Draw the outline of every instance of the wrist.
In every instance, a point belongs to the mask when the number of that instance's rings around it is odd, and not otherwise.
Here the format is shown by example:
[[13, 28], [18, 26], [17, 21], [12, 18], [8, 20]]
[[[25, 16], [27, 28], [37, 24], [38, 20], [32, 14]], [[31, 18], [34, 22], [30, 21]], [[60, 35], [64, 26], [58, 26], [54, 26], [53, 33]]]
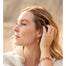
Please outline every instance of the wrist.
[[42, 51], [41, 49], [41, 57], [46, 57], [50, 56], [50, 52], [49, 49], [45, 48], [44, 47]]
[[42, 52], [44, 50], [49, 50], [49, 47], [42, 47], [40, 48]]
[[41, 48], [40, 51], [41, 49], [41, 53], [48, 52], [49, 52], [49, 48]]
[[47, 60], [53, 61], [51, 56], [46, 57], [40, 58], [40, 62], [44, 60], [44, 61]]

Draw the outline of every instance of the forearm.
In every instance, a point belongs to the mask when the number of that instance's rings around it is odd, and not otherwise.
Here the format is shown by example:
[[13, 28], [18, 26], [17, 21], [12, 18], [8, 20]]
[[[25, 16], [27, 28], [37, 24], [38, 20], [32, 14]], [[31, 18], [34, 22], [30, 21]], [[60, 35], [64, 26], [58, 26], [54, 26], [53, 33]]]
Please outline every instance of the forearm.
[[[50, 54], [49, 49], [44, 48], [44, 49], [41, 50], [41, 57], [40, 58], [50, 57]], [[41, 62], [41, 66], [53, 66], [53, 61], [49, 60], [45, 59], [47, 60], [42, 60]]]

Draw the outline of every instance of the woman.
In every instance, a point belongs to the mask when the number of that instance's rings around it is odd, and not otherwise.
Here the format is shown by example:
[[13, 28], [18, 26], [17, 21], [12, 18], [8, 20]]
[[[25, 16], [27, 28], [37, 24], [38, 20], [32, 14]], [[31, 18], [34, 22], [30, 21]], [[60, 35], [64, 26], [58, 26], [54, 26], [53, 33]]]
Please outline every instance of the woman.
[[4, 54], [4, 66], [10, 65], [11, 66], [62, 66], [62, 58], [63, 58], [62, 54], [62, 50], [59, 44], [58, 45], [59, 41], [59, 38], [58, 40], [59, 36], [59, 33], [58, 28], [54, 21], [52, 17], [47, 11], [45, 8], [41, 7], [29, 7], [27, 8], [22, 10], [20, 16], [18, 18], [17, 24], [14, 28], [15, 33], [14, 37], [15, 36], [14, 40], [15, 38], [15, 43], [17, 46], [17, 47], [14, 51]]

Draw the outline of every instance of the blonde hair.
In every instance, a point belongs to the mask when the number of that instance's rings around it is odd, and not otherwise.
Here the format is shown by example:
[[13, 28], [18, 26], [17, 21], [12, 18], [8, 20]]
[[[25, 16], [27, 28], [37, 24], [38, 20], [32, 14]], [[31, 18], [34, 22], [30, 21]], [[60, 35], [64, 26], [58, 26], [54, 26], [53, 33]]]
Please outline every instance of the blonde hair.
[[35, 16], [34, 21], [36, 25], [36, 28], [39, 29], [40, 29], [41, 26], [45, 26], [47, 30], [47, 25], [51, 25], [54, 26], [55, 30], [54, 39], [52, 42], [51, 46], [50, 47], [50, 55], [54, 58], [58, 59], [62, 59], [63, 58], [63, 54], [62, 49], [59, 43], [59, 30], [57, 25], [54, 21], [52, 16], [51, 15], [45, 8], [41, 7], [29, 7], [27, 8], [22, 10], [21, 13], [25, 11], [29, 11], [30, 12]]

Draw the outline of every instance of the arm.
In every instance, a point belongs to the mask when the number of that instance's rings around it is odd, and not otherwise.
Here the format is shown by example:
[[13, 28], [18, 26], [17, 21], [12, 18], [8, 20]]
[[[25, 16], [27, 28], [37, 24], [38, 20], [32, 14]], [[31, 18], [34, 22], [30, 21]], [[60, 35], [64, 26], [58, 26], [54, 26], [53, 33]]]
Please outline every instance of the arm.
[[[43, 58], [51, 56], [50, 55], [49, 48], [53, 40], [54, 34], [54, 30], [53, 26], [49, 25], [46, 27], [48, 27], [48, 31], [47, 32], [45, 27], [43, 27], [43, 33], [40, 44], [41, 56], [40, 58]], [[41, 62], [41, 66], [53, 66], [53, 61], [47, 60], [42, 60]]]
[[[41, 58], [45, 57], [43, 58], [48, 57], [50, 56], [50, 53], [48, 49], [43, 49], [43, 51], [41, 51], [41, 57], [39, 58]], [[53, 61], [47, 60], [43, 61], [41, 61], [41, 66], [53, 66]]]

